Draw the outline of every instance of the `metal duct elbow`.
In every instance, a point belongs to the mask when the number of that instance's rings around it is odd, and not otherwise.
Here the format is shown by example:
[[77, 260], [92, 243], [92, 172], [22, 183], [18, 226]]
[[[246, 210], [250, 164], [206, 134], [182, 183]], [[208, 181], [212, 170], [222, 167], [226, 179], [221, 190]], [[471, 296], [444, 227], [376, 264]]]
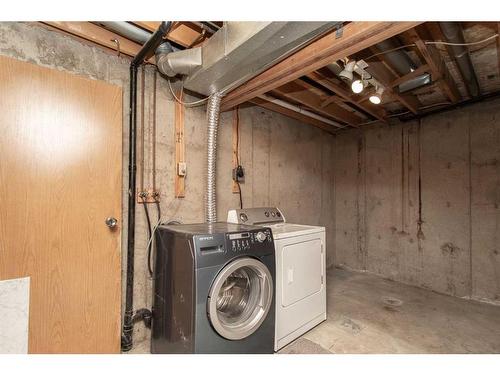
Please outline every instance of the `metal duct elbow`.
[[[447, 46], [450, 54], [454, 57], [468, 92], [471, 97], [476, 97], [481, 94], [479, 85], [467, 47], [462, 45], [453, 45]], [[439, 24], [447, 43], [464, 44], [465, 42], [460, 24], [457, 22], [440, 22]]]
[[208, 124], [207, 129], [207, 174], [205, 198], [205, 218], [207, 223], [213, 223], [217, 221], [216, 202], [216, 170], [217, 148], [217, 134], [219, 122], [220, 108], [222, 96], [219, 92], [215, 92], [210, 96], [207, 107], [207, 120]]
[[197, 47], [189, 49], [176, 51], [176, 52], [162, 50], [158, 50], [156, 56], [156, 64], [160, 72], [170, 77], [174, 77], [178, 74], [185, 75], [189, 75], [202, 65], [202, 51], [200, 47]]

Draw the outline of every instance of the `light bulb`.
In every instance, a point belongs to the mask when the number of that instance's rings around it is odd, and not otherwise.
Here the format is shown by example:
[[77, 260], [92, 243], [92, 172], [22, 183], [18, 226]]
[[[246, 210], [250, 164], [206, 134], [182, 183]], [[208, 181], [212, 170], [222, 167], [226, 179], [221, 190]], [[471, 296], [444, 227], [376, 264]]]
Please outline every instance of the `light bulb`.
[[381, 103], [381, 99], [379, 94], [374, 94], [369, 97], [370, 102], [374, 104], [379, 104]]
[[379, 85], [376, 89], [376, 92], [369, 97], [370, 102], [377, 105], [381, 103], [382, 93], [383, 95], [384, 89], [384, 88], [380, 86]]
[[358, 94], [362, 92], [364, 88], [364, 84], [363, 81], [358, 79], [359, 80], [356, 80], [352, 83], [351, 88], [354, 93]]

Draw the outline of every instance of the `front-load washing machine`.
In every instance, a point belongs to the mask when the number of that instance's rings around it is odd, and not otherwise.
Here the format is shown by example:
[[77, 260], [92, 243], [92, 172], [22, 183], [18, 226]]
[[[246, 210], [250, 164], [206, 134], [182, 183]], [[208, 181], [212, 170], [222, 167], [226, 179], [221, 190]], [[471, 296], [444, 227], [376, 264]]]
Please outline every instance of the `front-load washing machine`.
[[276, 351], [294, 340], [326, 319], [326, 286], [325, 231], [324, 227], [287, 223], [283, 214], [279, 209], [271, 207], [230, 210], [228, 214], [228, 222], [257, 225], [271, 228], [274, 237], [276, 260], [276, 306], [275, 347]]
[[151, 347], [151, 353], [274, 353], [275, 311], [274, 295], [275, 263], [274, 244], [271, 230], [264, 227], [223, 223], [159, 226], [155, 234], [154, 290]]

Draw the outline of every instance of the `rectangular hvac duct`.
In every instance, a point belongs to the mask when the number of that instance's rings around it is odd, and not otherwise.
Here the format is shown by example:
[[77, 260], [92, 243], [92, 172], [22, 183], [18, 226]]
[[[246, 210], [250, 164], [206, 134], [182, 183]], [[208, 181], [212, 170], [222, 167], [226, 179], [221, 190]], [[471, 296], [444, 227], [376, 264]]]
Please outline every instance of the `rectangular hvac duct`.
[[237, 87], [266, 69], [280, 61], [324, 33], [343, 23], [339, 22], [226, 22], [223, 27], [210, 38], [201, 48], [201, 66], [188, 75], [184, 83], [186, 89], [205, 95], [209, 95], [215, 92], [225, 93]]

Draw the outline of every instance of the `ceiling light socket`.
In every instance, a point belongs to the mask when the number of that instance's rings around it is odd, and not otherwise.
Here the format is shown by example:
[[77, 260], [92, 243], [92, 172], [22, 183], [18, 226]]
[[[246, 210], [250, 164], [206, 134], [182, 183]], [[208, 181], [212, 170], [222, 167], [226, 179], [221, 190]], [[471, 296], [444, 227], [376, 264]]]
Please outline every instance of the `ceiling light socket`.
[[339, 76], [342, 80], [347, 81], [352, 81], [353, 77], [353, 73], [356, 63], [356, 61], [352, 60], [346, 63], [343, 70], [339, 73]]
[[365, 81], [361, 79], [358, 79], [354, 81], [351, 86], [352, 91], [357, 94], [361, 93], [364, 89], [365, 85]]
[[377, 86], [376, 92], [369, 97], [369, 101], [372, 103], [377, 105], [381, 103], [382, 99], [382, 95], [384, 91], [384, 88], [379, 86], [378, 88]]

